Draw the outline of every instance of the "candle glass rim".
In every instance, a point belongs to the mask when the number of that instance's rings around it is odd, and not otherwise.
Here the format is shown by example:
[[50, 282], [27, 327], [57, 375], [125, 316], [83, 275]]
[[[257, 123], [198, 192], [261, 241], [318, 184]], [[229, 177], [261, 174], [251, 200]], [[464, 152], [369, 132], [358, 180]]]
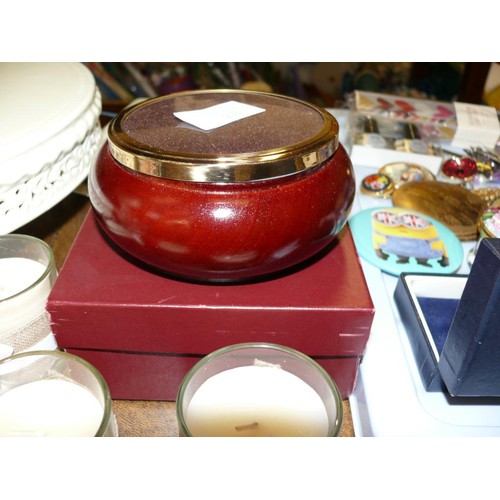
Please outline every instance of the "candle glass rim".
[[0, 245], [3, 240], [13, 239], [16, 240], [23, 240], [30, 241], [39, 245], [46, 253], [48, 257], [48, 261], [42, 274], [39, 278], [32, 283], [16, 293], [4, 298], [0, 298], [0, 303], [9, 301], [33, 289], [45, 280], [55, 268], [55, 258], [52, 249], [45, 241], [33, 236], [20, 234], [10, 234], [6, 235], [0, 235]]
[[112, 408], [112, 402], [108, 384], [98, 369], [86, 360], [80, 357], [64, 351], [56, 350], [34, 350], [13, 354], [5, 358], [0, 359], [0, 367], [11, 361], [27, 357], [31, 357], [35, 358], [44, 356], [70, 360], [78, 363], [87, 369], [95, 378], [102, 392], [103, 398], [103, 415], [99, 427], [96, 431], [94, 437], [104, 436], [111, 419], [114, 418]]
[[181, 403], [184, 397], [185, 392], [189, 382], [199, 369], [212, 360], [226, 353], [240, 349], [255, 348], [266, 348], [273, 349], [277, 351], [284, 351], [288, 354], [300, 359], [313, 366], [321, 375], [331, 390], [335, 402], [336, 410], [336, 417], [333, 423], [333, 427], [326, 437], [337, 437], [341, 429], [343, 418], [343, 405], [341, 396], [337, 384], [324, 368], [316, 361], [304, 353], [298, 350], [285, 345], [267, 342], [243, 342], [222, 347], [210, 353], [202, 358], [193, 366], [189, 370], [184, 377], [178, 389], [176, 400], [176, 412], [179, 428], [183, 432], [186, 437], [194, 437], [191, 433], [184, 417], [184, 412]]

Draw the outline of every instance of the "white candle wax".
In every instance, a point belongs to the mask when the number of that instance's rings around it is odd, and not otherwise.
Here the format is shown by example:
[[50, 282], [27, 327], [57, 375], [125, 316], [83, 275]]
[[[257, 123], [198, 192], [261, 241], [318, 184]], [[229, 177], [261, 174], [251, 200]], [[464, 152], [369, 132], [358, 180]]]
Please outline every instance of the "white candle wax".
[[325, 406], [316, 391], [297, 376], [278, 367], [254, 365], [234, 368], [219, 373], [206, 380], [194, 394], [187, 408], [185, 420], [192, 436], [326, 436], [328, 432], [328, 418]]
[[38, 280], [46, 270], [46, 266], [39, 262], [25, 258], [12, 257], [0, 259], [0, 334], [12, 331], [23, 326], [35, 318], [44, 311], [47, 298], [51, 289], [51, 284], [49, 276], [32, 288], [24, 293], [20, 293]]
[[97, 431], [103, 418], [103, 408], [94, 395], [84, 387], [72, 382], [61, 379], [45, 379], [31, 382], [18, 386], [0, 395], [0, 436], [82, 436], [93, 437]]

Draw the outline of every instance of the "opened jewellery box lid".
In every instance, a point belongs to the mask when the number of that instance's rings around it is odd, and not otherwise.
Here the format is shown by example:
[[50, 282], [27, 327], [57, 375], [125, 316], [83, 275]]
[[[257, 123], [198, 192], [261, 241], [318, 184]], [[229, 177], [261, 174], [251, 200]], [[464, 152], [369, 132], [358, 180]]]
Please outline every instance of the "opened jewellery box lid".
[[451, 396], [496, 398], [500, 396], [500, 238], [486, 238], [481, 241], [477, 255], [469, 275], [444, 276], [406, 273], [400, 274], [394, 297], [409, 338], [424, 387], [429, 391], [446, 390]]

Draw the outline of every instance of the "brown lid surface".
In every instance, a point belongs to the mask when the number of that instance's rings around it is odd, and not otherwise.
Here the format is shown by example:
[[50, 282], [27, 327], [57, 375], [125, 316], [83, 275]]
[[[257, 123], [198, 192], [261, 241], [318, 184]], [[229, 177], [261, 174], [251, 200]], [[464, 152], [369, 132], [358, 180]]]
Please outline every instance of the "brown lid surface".
[[[338, 123], [329, 113], [309, 103], [277, 94], [239, 90], [209, 90], [178, 93], [147, 100], [121, 112], [109, 126], [109, 142], [111, 153], [117, 161], [130, 168], [147, 174], [174, 179], [211, 182], [267, 179], [291, 174], [316, 166], [332, 156], [338, 145]], [[210, 130], [204, 130], [175, 117], [174, 112], [201, 110], [230, 101], [255, 106], [265, 111]]]

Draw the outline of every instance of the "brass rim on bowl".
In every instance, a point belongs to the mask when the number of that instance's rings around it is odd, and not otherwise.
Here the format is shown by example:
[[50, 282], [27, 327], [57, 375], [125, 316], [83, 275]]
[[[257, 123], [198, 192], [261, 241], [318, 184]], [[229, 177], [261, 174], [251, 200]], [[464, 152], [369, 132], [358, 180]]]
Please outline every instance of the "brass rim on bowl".
[[[116, 161], [129, 169], [149, 175], [173, 180], [220, 183], [253, 181], [277, 178], [294, 174], [316, 167], [332, 157], [339, 145], [339, 125], [335, 118], [325, 110], [310, 103], [290, 97], [266, 92], [242, 90], [220, 89], [182, 92], [145, 100], [125, 109], [117, 115], [109, 125], [108, 134], [109, 151]], [[303, 107], [305, 111], [315, 113], [321, 125], [308, 138], [275, 148], [222, 154], [182, 151], [148, 144], [131, 136], [124, 127], [126, 120], [139, 111], [144, 112], [146, 106], [165, 105], [184, 98], [211, 96], [221, 99], [238, 99], [238, 95], [247, 98], [268, 99], [278, 104], [282, 102], [287, 106]], [[294, 123], [283, 123], [284, 127], [293, 127]]]

